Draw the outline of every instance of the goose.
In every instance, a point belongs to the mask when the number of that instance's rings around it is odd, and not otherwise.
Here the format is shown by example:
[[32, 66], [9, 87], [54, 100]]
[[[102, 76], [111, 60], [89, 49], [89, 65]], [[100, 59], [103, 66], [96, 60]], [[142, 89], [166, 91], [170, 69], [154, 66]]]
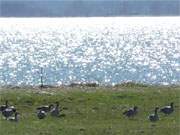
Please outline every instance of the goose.
[[135, 107], [131, 108], [128, 110], [124, 112], [123, 111], [123, 115], [127, 116], [128, 117], [132, 117], [136, 115], [137, 113], [138, 106], [137, 108], [137, 106], [133, 106]]
[[6, 109], [2, 111], [2, 114], [6, 119], [11, 116], [16, 112], [16, 109], [14, 108], [6, 108]]
[[51, 115], [52, 116], [57, 117], [61, 116], [60, 115], [59, 102], [56, 102], [56, 106], [50, 111]]
[[157, 106], [155, 109], [155, 113], [154, 114], [150, 114], [149, 116], [149, 120], [152, 122], [154, 122], [158, 120], [159, 120], [158, 113], [157, 112], [159, 108]]
[[15, 122], [18, 122], [19, 120], [19, 113], [17, 112], [15, 112], [15, 116], [13, 117], [9, 117], [7, 120]]
[[161, 112], [168, 115], [172, 113], [174, 111], [174, 107], [173, 103], [174, 105], [173, 101], [171, 104], [170, 102], [170, 106], [166, 106], [160, 109], [160, 113]]
[[46, 116], [47, 115], [45, 111], [41, 110], [40, 109], [37, 113], [37, 117], [40, 119], [44, 119]]
[[5, 105], [0, 106], [0, 110], [3, 111], [8, 108], [14, 110], [15, 110], [17, 109], [13, 106], [9, 106], [8, 104], [8, 100], [6, 100], [5, 103]]
[[35, 108], [38, 110], [42, 110], [46, 112], [46, 113], [49, 112], [54, 105], [52, 104], [48, 105]]
[[8, 101], [6, 99], [5, 104], [6, 105], [1, 105], [0, 108], [0, 112], [4, 111], [8, 106]]

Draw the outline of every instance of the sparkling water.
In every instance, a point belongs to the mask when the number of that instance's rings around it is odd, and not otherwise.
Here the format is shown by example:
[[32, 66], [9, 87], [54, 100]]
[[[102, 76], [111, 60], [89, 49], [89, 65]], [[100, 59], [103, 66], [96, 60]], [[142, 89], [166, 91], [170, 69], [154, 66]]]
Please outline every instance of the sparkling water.
[[0, 18], [0, 85], [39, 85], [40, 81], [40, 71], [43, 67], [43, 75], [44, 83], [50, 85], [68, 84], [74, 82], [96, 82], [102, 84], [115, 84], [127, 81], [131, 81], [152, 84], [180, 84], [180, 17], [112, 17], [108, 18]]

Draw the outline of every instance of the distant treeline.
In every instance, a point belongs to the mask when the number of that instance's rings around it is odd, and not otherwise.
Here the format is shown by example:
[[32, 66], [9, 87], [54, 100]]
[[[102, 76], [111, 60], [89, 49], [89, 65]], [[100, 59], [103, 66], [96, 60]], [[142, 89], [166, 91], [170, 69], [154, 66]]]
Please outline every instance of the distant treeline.
[[77, 17], [110, 16], [179, 16], [180, 14], [180, 0], [164, 0], [140, 1], [142, 0], [136, 1], [118, 1], [114, 0], [112, 1], [108, 0], [96, 1], [80, 1], [82, 0], [72, 1], [67, 0], [61, 1], [21, 1], [13, 1], [1, 0], [0, 3], [0, 16], [3, 17]]

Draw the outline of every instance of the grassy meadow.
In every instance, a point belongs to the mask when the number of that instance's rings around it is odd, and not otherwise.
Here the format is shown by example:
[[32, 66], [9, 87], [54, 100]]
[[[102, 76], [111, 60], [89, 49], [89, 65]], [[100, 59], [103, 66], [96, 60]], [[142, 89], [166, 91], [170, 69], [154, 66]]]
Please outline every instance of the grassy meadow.
[[[69, 87], [42, 89], [44, 90], [28, 88], [27, 89], [19, 88], [12, 89], [4, 88], [0, 89], [0, 105], [4, 104], [5, 100], [9, 100], [9, 104], [15, 106], [21, 115], [20, 121], [17, 123], [4, 120], [1, 114], [0, 117], [0, 135], [180, 135], [180, 86], [156, 86], [134, 85], [120, 85], [115, 87]], [[44, 119], [40, 120], [36, 117], [36, 107], [56, 102], [59, 101], [60, 105], [63, 109], [61, 113], [66, 115], [64, 117], [54, 118], [49, 115]], [[155, 106], [162, 107], [169, 104], [170, 102], [174, 102], [175, 112], [168, 116], [161, 113], [159, 113], [160, 120], [156, 122], [150, 122], [148, 119], [148, 115], [154, 112]], [[135, 105], [139, 107], [138, 115], [129, 119], [122, 115], [123, 111]]]

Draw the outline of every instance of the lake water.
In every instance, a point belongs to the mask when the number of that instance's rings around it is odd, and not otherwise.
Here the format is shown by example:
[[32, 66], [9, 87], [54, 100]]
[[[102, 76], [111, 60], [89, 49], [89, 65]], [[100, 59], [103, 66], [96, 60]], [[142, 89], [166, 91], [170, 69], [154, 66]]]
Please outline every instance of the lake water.
[[101, 84], [114, 84], [126, 81], [132, 81], [153, 84], [180, 84], [180, 17], [114, 17], [110, 18], [0, 18], [0, 85], [38, 85], [40, 82], [40, 68], [43, 68], [44, 83], [54, 85], [66, 84], [74, 82], [97, 82]]

